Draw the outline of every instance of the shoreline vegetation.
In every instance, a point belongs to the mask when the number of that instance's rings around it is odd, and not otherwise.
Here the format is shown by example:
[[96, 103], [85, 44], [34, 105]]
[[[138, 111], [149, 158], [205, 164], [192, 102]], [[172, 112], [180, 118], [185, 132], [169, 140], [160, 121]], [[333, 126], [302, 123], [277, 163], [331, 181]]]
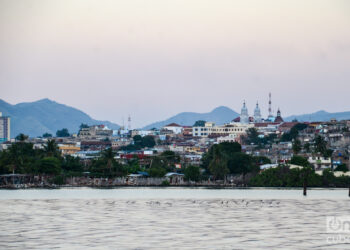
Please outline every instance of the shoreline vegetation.
[[194, 187], [301, 187], [318, 187], [331, 188], [335, 187], [350, 188], [350, 176], [346, 175], [335, 176], [332, 169], [324, 169], [321, 174], [315, 172], [315, 168], [302, 156], [294, 155], [289, 163], [266, 169], [261, 169], [260, 165], [271, 164], [271, 160], [263, 156], [252, 156], [243, 152], [240, 144], [236, 142], [231, 143], [227, 142], [212, 145], [203, 156], [200, 166], [181, 164], [181, 169], [177, 168], [181, 160], [180, 156], [172, 151], [165, 151], [142, 161], [136, 157], [129, 159], [116, 158], [116, 153], [110, 147], [101, 152], [97, 158], [87, 161], [71, 156], [62, 156], [55, 141], [49, 139], [43, 149], [34, 148], [32, 143], [26, 142], [26, 135], [19, 135], [16, 142], [7, 149], [0, 152], [0, 188], [38, 188], [45, 187], [49, 188], [66, 187], [114, 187], [125, 186], [162, 187], [171, 186]]

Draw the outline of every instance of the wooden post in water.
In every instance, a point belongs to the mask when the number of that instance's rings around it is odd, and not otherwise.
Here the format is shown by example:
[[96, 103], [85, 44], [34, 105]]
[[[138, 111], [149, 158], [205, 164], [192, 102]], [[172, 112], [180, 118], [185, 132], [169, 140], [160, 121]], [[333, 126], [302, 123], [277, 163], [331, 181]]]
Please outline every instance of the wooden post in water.
[[303, 188], [303, 195], [306, 196], [307, 194], [307, 184], [305, 180], [304, 182], [303, 185], [304, 183]]
[[349, 186], [349, 198], [350, 196], [350, 184]]

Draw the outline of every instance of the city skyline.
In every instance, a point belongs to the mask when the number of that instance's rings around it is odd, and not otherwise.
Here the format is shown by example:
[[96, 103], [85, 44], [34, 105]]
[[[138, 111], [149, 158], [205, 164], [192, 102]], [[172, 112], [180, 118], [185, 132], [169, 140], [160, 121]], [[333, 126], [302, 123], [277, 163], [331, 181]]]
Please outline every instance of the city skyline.
[[306, 2], [284, 1], [223, 1], [219, 4], [211, 1], [153, 1], [149, 3], [136, 0], [127, 2], [111, 1], [82, 1], [27, 1], [2, 1], [0, 3], [2, 37], [0, 44], [0, 75], [1, 89], [0, 98], [12, 104], [33, 101], [46, 98], [80, 109], [96, 119], [105, 119], [120, 124], [131, 115], [135, 127], [141, 127], [155, 121], [163, 120], [181, 112], [208, 112], [219, 106], [226, 106], [239, 113], [244, 99], [251, 113], [258, 100], [264, 118], [268, 109], [268, 93], [272, 92], [274, 114], [280, 108], [283, 116], [316, 112], [322, 110], [337, 112], [350, 110], [350, 104], [348, 100], [350, 72], [350, 36], [348, 29], [350, 22], [350, 4], [346, 1], [310, 1]]

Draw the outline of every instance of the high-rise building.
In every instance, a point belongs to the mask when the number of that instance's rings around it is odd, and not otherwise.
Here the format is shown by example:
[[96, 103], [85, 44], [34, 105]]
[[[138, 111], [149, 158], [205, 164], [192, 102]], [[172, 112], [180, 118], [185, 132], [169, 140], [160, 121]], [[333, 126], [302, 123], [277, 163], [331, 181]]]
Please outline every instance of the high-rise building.
[[1, 111], [0, 113], [0, 143], [7, 141], [10, 139], [10, 117], [4, 116], [3, 117]]

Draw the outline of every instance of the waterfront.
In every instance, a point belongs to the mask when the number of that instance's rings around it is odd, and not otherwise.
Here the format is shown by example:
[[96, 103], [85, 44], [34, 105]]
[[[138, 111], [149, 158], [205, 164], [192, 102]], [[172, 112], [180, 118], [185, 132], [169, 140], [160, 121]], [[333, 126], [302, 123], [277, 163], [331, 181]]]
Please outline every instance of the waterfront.
[[43, 249], [60, 248], [68, 249], [75, 248], [140, 249], [174, 249], [178, 248], [193, 249], [230, 249], [283, 248], [306, 249], [313, 247], [324, 249], [336, 248], [345, 249], [350, 245], [327, 243], [326, 216], [348, 216], [350, 211], [350, 202], [347, 189], [310, 189], [307, 197], [303, 197], [301, 189], [229, 189], [179, 188], [127, 188], [105, 189], [74, 188], [53, 190], [41, 189], [19, 190], [0, 190], [0, 215], [2, 219], [0, 226], [0, 249], [20, 249], [39, 248]]

